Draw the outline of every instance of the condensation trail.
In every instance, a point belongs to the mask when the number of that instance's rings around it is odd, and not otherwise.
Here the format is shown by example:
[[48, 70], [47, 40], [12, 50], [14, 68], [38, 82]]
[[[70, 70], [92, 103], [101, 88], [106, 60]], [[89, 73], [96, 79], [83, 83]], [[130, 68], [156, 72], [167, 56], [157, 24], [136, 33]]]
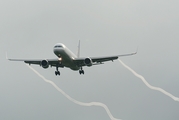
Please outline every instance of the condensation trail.
[[43, 76], [30, 66], [28, 65], [27, 65], [30, 69], [40, 77], [46, 82], [50, 84], [57, 90], [62, 94], [69, 100], [76, 104], [83, 106], [89, 106], [87, 107], [92, 106], [96, 106], [103, 107], [106, 111], [111, 120], [122, 120], [120, 119], [114, 118], [107, 106], [105, 104], [98, 102], [94, 102], [86, 103], [78, 101], [71, 97], [67, 94], [61, 89], [53, 82], [47, 79]]
[[162, 89], [163, 88], [155, 87], [153, 86], [148, 83], [143, 76], [137, 73], [131, 68], [124, 63], [119, 59], [118, 59], [121, 64], [135, 75], [135, 76], [139, 78], [143, 81], [146, 86], [153, 90], [159, 91], [173, 99], [175, 101], [179, 102], [179, 98], [177, 97], [176, 97], [170, 93]]

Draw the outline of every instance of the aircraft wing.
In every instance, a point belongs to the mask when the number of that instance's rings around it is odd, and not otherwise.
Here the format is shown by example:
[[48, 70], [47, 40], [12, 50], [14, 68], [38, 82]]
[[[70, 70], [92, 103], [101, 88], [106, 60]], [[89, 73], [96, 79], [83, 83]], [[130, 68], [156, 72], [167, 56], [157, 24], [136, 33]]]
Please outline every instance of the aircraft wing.
[[[103, 64], [103, 62], [112, 61], [118, 59], [118, 57], [128, 56], [135, 55], [137, 52], [133, 53], [127, 54], [112, 56], [100, 57], [88, 57], [91, 59], [93, 63], [93, 65]], [[73, 61], [79, 66], [86, 66], [84, 62], [85, 58], [77, 58]]]
[[118, 57], [126, 56], [130, 56], [136, 54], [137, 52], [129, 54], [127, 54], [119, 55], [106, 57], [93, 57], [91, 58], [93, 62], [97, 62], [98, 63], [102, 62], [111, 61], [118, 59]]
[[[36, 59], [37, 60], [33, 59], [9, 59], [7, 60], [14, 61], [23, 61], [28, 64], [30, 65], [31, 64], [41, 65], [41, 61], [44, 60], [44, 59]], [[57, 59], [45, 59], [46, 60], [48, 61], [50, 66], [55, 66], [59, 64], [59, 60]], [[59, 67], [60, 67], [60, 66], [59, 65]]]

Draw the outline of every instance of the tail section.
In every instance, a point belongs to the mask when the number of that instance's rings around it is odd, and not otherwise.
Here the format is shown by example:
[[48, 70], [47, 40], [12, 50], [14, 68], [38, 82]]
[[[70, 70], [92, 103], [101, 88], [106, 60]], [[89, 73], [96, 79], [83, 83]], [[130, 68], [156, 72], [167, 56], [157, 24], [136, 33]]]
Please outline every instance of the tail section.
[[77, 55], [78, 59], [80, 56], [80, 39], [79, 41], [78, 48]]

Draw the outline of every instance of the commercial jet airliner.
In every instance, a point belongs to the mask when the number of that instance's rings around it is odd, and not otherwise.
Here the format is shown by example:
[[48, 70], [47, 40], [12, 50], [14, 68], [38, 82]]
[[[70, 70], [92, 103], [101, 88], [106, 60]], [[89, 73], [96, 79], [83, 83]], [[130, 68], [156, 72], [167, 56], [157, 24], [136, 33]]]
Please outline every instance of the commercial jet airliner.
[[66, 67], [71, 69], [72, 70], [79, 70], [79, 74], [84, 74], [84, 70], [82, 68], [83, 66], [87, 66], [89, 67], [93, 65], [97, 65], [102, 64], [104, 63], [102, 62], [111, 61], [118, 59], [118, 57], [125, 56], [130, 56], [136, 54], [137, 52], [132, 53], [128, 54], [118, 55], [114, 56], [100, 57], [89, 57], [83, 58], [79, 57], [80, 51], [80, 42], [79, 40], [78, 51], [77, 56], [68, 49], [64, 44], [60, 43], [55, 44], [54, 49], [53, 47], [54, 54], [58, 57], [55, 59], [43, 59], [39, 60], [21, 59], [11, 59], [7, 58], [8, 60], [13, 61], [25, 61], [23, 62], [30, 64], [28, 65], [35, 64], [42, 66], [45, 69], [49, 67], [49, 66], [54, 67], [56, 67], [55, 76], [60, 75], [60, 71], [58, 69], [59, 67], [63, 68]]

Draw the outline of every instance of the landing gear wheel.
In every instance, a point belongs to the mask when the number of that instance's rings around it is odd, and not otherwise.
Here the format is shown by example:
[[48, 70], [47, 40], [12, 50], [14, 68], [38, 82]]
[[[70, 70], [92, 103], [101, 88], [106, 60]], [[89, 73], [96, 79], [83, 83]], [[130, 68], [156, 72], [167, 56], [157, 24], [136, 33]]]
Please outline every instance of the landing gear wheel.
[[84, 74], [84, 70], [81, 70], [81, 73]]
[[80, 74], [84, 74], [84, 70], [79, 70], [79, 74], [82, 75]]
[[55, 74], [56, 76], [61, 74], [60, 73], [59, 71], [55, 71]]
[[81, 66], [79, 72], [80, 76], [82, 74], [84, 74], [84, 71]]
[[60, 77], [60, 72], [58, 70], [58, 66], [57, 64], [55, 73], [56, 77], [58, 74]]

